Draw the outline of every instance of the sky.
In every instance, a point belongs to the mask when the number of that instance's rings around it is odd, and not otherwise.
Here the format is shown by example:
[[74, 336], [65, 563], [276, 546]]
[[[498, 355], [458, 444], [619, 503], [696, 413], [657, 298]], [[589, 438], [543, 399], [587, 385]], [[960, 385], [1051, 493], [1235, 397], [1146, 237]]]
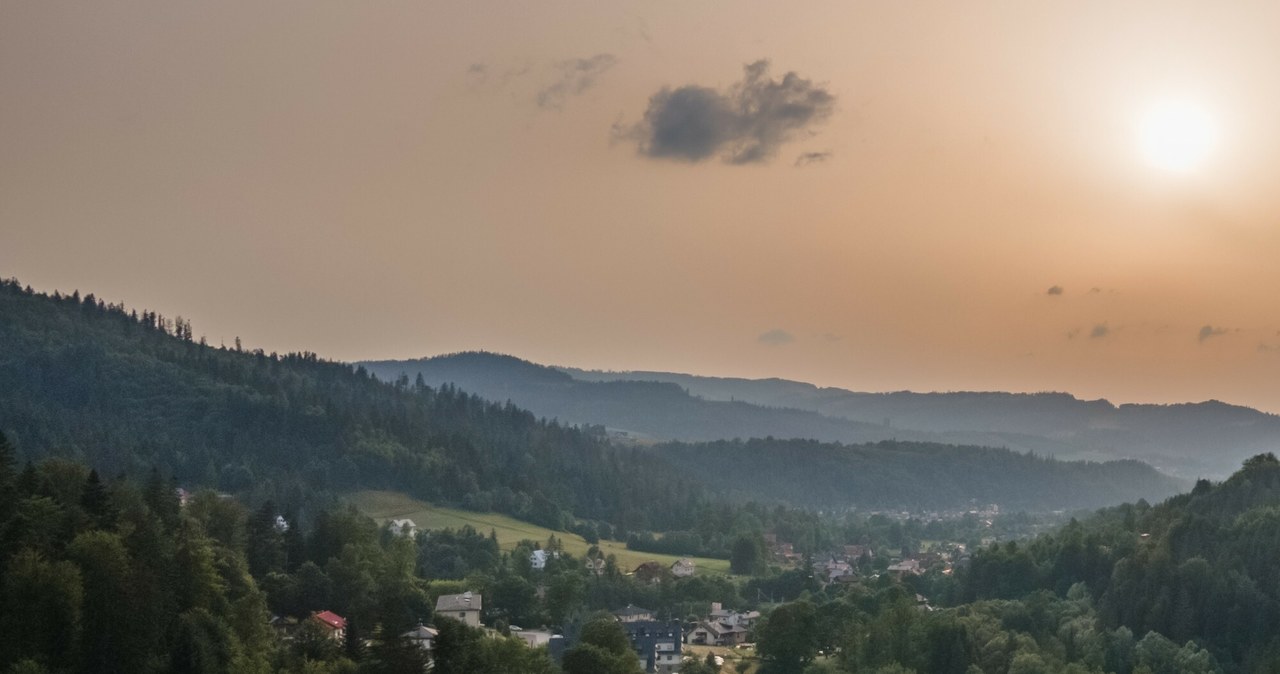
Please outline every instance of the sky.
[[72, 289], [190, 319], [198, 336], [283, 352], [307, 350], [339, 360], [417, 357], [479, 348], [576, 367], [795, 379], [859, 390], [1053, 390], [1121, 402], [1229, 401], [1280, 413], [1280, 76], [1280, 4], [1264, 2], [556, 2], [52, 2], [0, 3], [0, 273], [48, 291]]

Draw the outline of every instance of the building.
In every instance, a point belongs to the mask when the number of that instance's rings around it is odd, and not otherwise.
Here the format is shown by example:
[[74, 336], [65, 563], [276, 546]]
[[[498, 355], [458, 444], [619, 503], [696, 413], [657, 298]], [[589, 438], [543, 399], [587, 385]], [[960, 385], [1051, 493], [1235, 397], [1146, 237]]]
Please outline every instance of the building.
[[682, 663], [683, 630], [679, 620], [668, 623], [649, 620], [640, 620], [622, 623], [627, 633], [640, 664], [644, 671], [651, 674], [672, 674], [678, 672]]
[[909, 573], [912, 574], [921, 574], [921, 568], [919, 562], [914, 559], [905, 559], [889, 565], [886, 570], [890, 573], [895, 573], [900, 575]]
[[531, 568], [535, 570], [544, 570], [547, 562], [550, 557], [549, 553], [545, 550], [539, 549], [533, 551], [530, 555], [530, 560]]
[[342, 642], [345, 638], [345, 629], [347, 625], [346, 619], [330, 611], [323, 611], [313, 612], [310, 617], [312, 621], [328, 631], [329, 637], [335, 641]]
[[424, 626], [420, 622], [414, 629], [402, 634], [401, 637], [413, 643], [429, 654], [432, 652], [435, 640], [438, 635], [438, 631], [433, 628]]
[[389, 528], [394, 534], [412, 539], [416, 537], [418, 530], [416, 524], [410, 519], [392, 519], [389, 524]]
[[468, 591], [461, 594], [441, 595], [437, 600], [434, 616], [445, 617], [457, 620], [471, 627], [481, 627], [482, 595]]
[[759, 611], [740, 612], [724, 609], [718, 601], [711, 604], [711, 610], [707, 619], [701, 622], [689, 632], [686, 640], [689, 644], [723, 646], [734, 646], [746, 642], [752, 627], [760, 617]]
[[671, 572], [674, 577], [679, 578], [689, 577], [694, 575], [696, 569], [696, 565], [693, 561], [686, 557], [678, 560], [671, 565]]
[[636, 567], [632, 575], [638, 582], [652, 584], [656, 584], [661, 581], [665, 568], [659, 563], [655, 561], [646, 561]]
[[626, 623], [644, 621], [652, 621], [654, 618], [653, 610], [628, 605], [624, 608], [613, 611], [613, 615], [619, 622]]

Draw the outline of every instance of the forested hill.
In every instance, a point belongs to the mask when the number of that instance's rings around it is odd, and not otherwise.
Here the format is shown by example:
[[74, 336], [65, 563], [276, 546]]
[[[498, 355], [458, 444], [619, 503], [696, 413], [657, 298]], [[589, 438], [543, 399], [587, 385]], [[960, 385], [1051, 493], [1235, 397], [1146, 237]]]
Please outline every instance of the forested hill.
[[452, 384], [494, 401], [510, 401], [543, 416], [581, 424], [593, 424], [626, 431], [638, 437], [659, 440], [704, 441], [768, 436], [809, 438], [826, 441], [856, 443], [893, 439], [924, 440], [937, 439], [929, 434], [896, 430], [882, 425], [850, 421], [803, 410], [768, 407], [740, 401], [701, 399], [672, 383], [645, 381], [582, 381], [556, 369], [500, 354], [470, 352], [417, 360], [364, 362], [359, 364], [386, 381], [422, 376], [429, 386]]
[[1243, 468], [1219, 485], [1200, 480], [1192, 491], [1153, 507], [1143, 502], [1108, 509], [1091, 518], [1026, 544], [997, 546], [974, 556], [970, 570], [962, 579], [960, 601], [988, 598], [1020, 598], [1039, 589], [1064, 595], [1077, 582], [1090, 593], [1103, 628], [1125, 628], [1138, 637], [1152, 630], [1181, 645], [1191, 639], [1209, 648], [1229, 672], [1280, 671], [1280, 463], [1272, 453], [1249, 458]]
[[364, 488], [397, 489], [434, 502], [503, 512], [558, 528], [570, 511], [579, 517], [626, 523], [633, 528], [676, 528], [686, 522], [698, 492], [668, 469], [571, 428], [544, 422], [514, 406], [493, 404], [451, 388], [386, 384], [349, 365], [324, 361], [313, 354], [276, 355], [205, 346], [188, 322], [104, 303], [90, 295], [50, 296], [23, 289], [15, 281], [0, 283], [0, 428], [26, 459], [57, 455], [81, 460], [108, 474], [145, 474], [153, 465], [187, 485], [199, 484], [295, 505], [315, 495]]
[[1280, 416], [1217, 401], [1163, 405], [1147, 404], [1114, 404], [1106, 400], [1082, 400], [1065, 393], [954, 392], [924, 393], [905, 391], [886, 393], [860, 392], [780, 379], [752, 379], [708, 377], [668, 372], [607, 372], [556, 368], [582, 382], [649, 382], [673, 384], [706, 401], [739, 401], [763, 406], [793, 408], [847, 421], [891, 425], [903, 440], [909, 432], [929, 433], [941, 441], [1046, 451], [1064, 458], [1135, 458], [1186, 477], [1209, 475], [1225, 477], [1246, 458], [1260, 452], [1280, 450]]
[[772, 438], [690, 444], [674, 443], [655, 446], [652, 451], [688, 475], [697, 477], [708, 489], [730, 499], [763, 499], [816, 508], [862, 507], [951, 509], [970, 505], [996, 503], [1007, 509], [1051, 510], [1092, 508], [1140, 498], [1159, 500], [1177, 493], [1189, 485], [1137, 461], [1067, 462], [994, 448], [894, 442], [847, 446], [804, 440], [776, 440]]

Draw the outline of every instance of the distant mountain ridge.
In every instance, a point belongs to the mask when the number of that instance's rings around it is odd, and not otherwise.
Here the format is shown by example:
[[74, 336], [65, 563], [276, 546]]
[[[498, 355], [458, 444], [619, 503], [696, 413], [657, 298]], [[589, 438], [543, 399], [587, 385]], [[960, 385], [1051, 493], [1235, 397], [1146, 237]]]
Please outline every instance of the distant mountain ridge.
[[657, 371], [607, 372], [540, 365], [509, 356], [477, 351], [415, 360], [366, 362], [361, 364], [382, 379], [422, 375], [428, 385], [451, 383], [495, 401], [509, 400], [540, 415], [570, 422], [604, 425], [656, 440], [706, 441], [749, 437], [805, 438], [827, 442], [858, 443], [891, 440], [1003, 447], [1074, 460], [1137, 459], [1184, 478], [1226, 476], [1247, 456], [1280, 449], [1280, 416], [1214, 401], [1173, 405], [1113, 404], [1105, 400], [1082, 400], [1065, 393], [952, 392], [948, 393], [865, 393], [781, 379], [719, 378]]

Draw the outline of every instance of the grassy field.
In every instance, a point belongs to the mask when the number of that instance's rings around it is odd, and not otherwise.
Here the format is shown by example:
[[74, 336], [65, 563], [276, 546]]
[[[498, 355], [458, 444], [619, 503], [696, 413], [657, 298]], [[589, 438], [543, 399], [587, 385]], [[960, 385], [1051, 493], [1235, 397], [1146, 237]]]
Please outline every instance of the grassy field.
[[[558, 532], [496, 513], [480, 513], [456, 509], [436, 507], [398, 492], [382, 491], [362, 491], [349, 494], [345, 497], [361, 511], [381, 523], [394, 518], [411, 518], [420, 529], [460, 528], [467, 524], [484, 534], [494, 530], [501, 550], [511, 550], [521, 540], [545, 541], [553, 534], [562, 541], [565, 551], [578, 557], [583, 557], [590, 546], [581, 536], [566, 532]], [[597, 544], [604, 553], [616, 555], [620, 567], [629, 571], [645, 561], [657, 561], [668, 566], [680, 557], [628, 550], [623, 542], [602, 540]], [[711, 573], [729, 574], [728, 560], [693, 557], [698, 574]]]

